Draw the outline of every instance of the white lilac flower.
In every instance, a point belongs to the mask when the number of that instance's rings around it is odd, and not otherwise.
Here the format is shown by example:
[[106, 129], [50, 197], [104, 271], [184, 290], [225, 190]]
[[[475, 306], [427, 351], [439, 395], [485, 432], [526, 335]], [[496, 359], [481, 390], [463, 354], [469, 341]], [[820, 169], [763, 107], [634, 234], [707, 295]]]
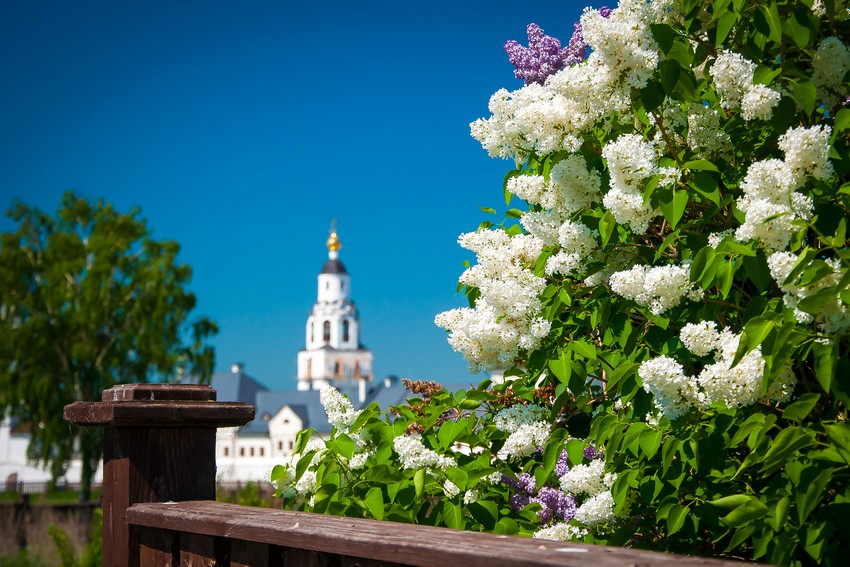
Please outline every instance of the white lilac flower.
[[684, 326], [680, 333], [680, 339], [689, 351], [698, 356], [706, 356], [719, 347], [720, 334], [717, 330], [717, 324], [713, 321], [702, 321], [696, 324], [689, 323]]
[[652, 267], [638, 264], [629, 270], [616, 272], [610, 276], [609, 284], [612, 291], [645, 307], [649, 308], [652, 313], [659, 314], [678, 305], [684, 297], [694, 300], [701, 298], [701, 292], [690, 283], [690, 266], [686, 264], [681, 266], [672, 265]]
[[366, 466], [366, 464], [369, 458], [375, 456], [375, 449], [370, 450], [356, 453], [352, 455], [348, 462], [348, 465], [351, 470], [358, 470]]
[[642, 362], [638, 370], [638, 374], [642, 381], [644, 390], [653, 395], [656, 407], [671, 420], [675, 419], [685, 413], [698, 398], [699, 393], [694, 380], [686, 375], [683, 366], [668, 356], [662, 356]]
[[518, 175], [508, 179], [506, 187], [509, 192], [526, 201], [533, 204], [540, 204], [543, 199], [543, 195], [547, 188], [546, 181], [542, 175]]
[[576, 510], [575, 519], [588, 526], [592, 526], [597, 524], [610, 522], [616, 518], [614, 511], [614, 500], [610, 490], [606, 490], [584, 501]]
[[754, 85], [753, 80], [756, 64], [748, 60], [740, 54], [726, 50], [721, 50], [710, 70], [714, 83], [715, 89], [720, 97], [722, 108], [733, 109], [741, 108], [744, 119], [749, 121], [755, 119], [767, 120], [771, 117], [773, 109], [778, 105], [780, 98], [780, 93], [763, 85]]
[[[790, 129], [779, 140], [780, 148], [786, 152], [786, 160], [771, 159], [755, 162], [749, 167], [741, 187], [743, 194], [736, 204], [745, 215], [745, 221], [735, 232], [736, 240], [743, 241], [756, 238], [761, 246], [769, 250], [777, 250], [786, 248], [795, 229], [794, 221], [798, 219], [810, 219], [813, 211], [813, 202], [811, 198], [795, 191], [808, 173], [824, 174], [833, 171], [828, 161], [823, 147], [822, 132], [819, 128], [811, 129]], [[799, 144], [799, 148], [791, 144]]]
[[561, 488], [563, 491], [577, 495], [585, 494], [591, 497], [610, 489], [616, 479], [616, 475], [604, 472], [605, 462], [601, 459], [596, 459], [587, 464], [579, 464], [574, 466], [559, 478]]
[[452, 498], [460, 493], [460, 489], [455, 483], [448, 479], [446, 479], [443, 484], [443, 490], [447, 497]]
[[610, 210], [619, 224], [628, 224], [635, 233], [642, 234], [647, 230], [649, 222], [660, 213], [643, 201], [642, 190], [646, 180], [653, 175], [662, 174], [671, 179], [676, 172], [660, 169], [657, 165], [658, 154], [654, 146], [637, 134], [624, 134], [603, 148], [602, 155], [606, 160], [610, 175], [610, 189], [603, 199], [603, 205]]
[[601, 200], [601, 181], [598, 173], [594, 170], [589, 170], [583, 156], [576, 154], [572, 154], [557, 162], [550, 171], [551, 191], [549, 199], [544, 198], [541, 204], [546, 207], [566, 215], [573, 213]]
[[403, 435], [395, 438], [393, 442], [394, 449], [399, 458], [401, 465], [403, 469], [425, 469], [431, 471], [438, 470], [442, 470], [455, 465], [455, 461], [451, 458], [437, 453], [425, 447], [419, 438]]
[[744, 119], [748, 121], [756, 119], [767, 120], [771, 118], [773, 110], [779, 103], [780, 99], [780, 93], [763, 85], [753, 85], [744, 95], [741, 102], [742, 115]]
[[320, 392], [320, 401], [328, 417], [328, 421], [338, 430], [347, 430], [354, 422], [360, 414], [360, 411], [356, 410], [348, 399], [336, 389], [330, 386], [326, 386]]
[[537, 539], [545, 539], [553, 541], [572, 541], [576, 539], [580, 539], [587, 535], [587, 530], [579, 527], [568, 522], [560, 522], [540, 529], [533, 533]]
[[721, 105], [725, 108], [735, 108], [739, 106], [742, 99], [752, 85], [756, 64], [748, 60], [738, 53], [722, 49], [718, 54], [715, 61], [710, 70], [714, 83], [715, 89], [721, 98]]
[[463, 234], [459, 239], [461, 246], [476, 253], [478, 263], [465, 271], [460, 278], [461, 283], [479, 289], [480, 295], [473, 308], [458, 308], [440, 314], [434, 319], [437, 325], [450, 331], [449, 342], [454, 350], [463, 352], [473, 371], [511, 365], [521, 349], [533, 350], [549, 332], [550, 323], [541, 316], [542, 304], [539, 296], [546, 286], [546, 280], [531, 272], [544, 246], [544, 241], [532, 235], [509, 236], [504, 230], [485, 230], [480, 232]]
[[567, 220], [558, 228], [558, 244], [562, 249], [549, 258], [545, 267], [545, 274], [550, 275], [555, 274], [568, 275], [573, 272], [582, 270], [586, 261], [598, 246], [598, 231], [592, 230], [580, 222], [575, 222]]
[[790, 168], [795, 177], [796, 184], [801, 184], [805, 175], [811, 175], [818, 179], [829, 179], [833, 174], [833, 165], [829, 162], [830, 140], [832, 130], [829, 126], [819, 125], [807, 128], [803, 127], [791, 128], [778, 139], [779, 148], [785, 153], [785, 162]]
[[821, 309], [820, 313], [813, 315], [797, 308], [798, 303], [805, 298], [830, 286], [837, 286], [843, 276], [844, 272], [839, 259], [826, 260], [833, 270], [831, 275], [822, 278], [809, 286], [799, 286], [792, 282], [785, 282], [798, 261], [798, 257], [791, 253], [780, 251], [770, 255], [767, 260], [771, 275], [784, 295], [783, 300], [786, 307], [794, 311], [795, 317], [799, 323], [806, 324], [816, 321], [820, 329], [827, 334], [842, 332], [850, 325], [850, 313], [836, 292], [834, 300], [827, 302]]
[[702, 104], [691, 104], [688, 109], [688, 123], [687, 144], [691, 149], [704, 151], [709, 156], [728, 152], [732, 145], [730, 136], [721, 129], [720, 116], [718, 111]]
[[831, 105], [835, 104], [838, 100], [836, 93], [844, 96], [847, 92], [842, 80], [850, 68], [850, 50], [836, 37], [832, 36], [822, 40], [818, 47], [812, 63], [813, 69], [812, 80], [817, 88], [818, 99], [824, 101]]
[[476, 502], [480, 499], [480, 495], [478, 491], [474, 489], [466, 490], [463, 497], [463, 503], [467, 505]]
[[551, 433], [551, 427], [546, 421], [536, 421], [531, 423], [526, 423], [519, 425], [511, 433], [506, 440], [500, 453], [508, 457], [520, 457], [529, 455], [545, 447]]
[[540, 529], [533, 534], [534, 538], [556, 541], [570, 541], [581, 538], [587, 535], [588, 531], [573, 524], [566, 522], [560, 522]]
[[493, 422], [498, 429], [505, 432], [509, 432], [513, 431], [520, 426], [529, 424], [547, 419], [549, 414], [549, 410], [534, 404], [525, 405], [521, 404], [516, 404], [510, 407], [501, 409], [494, 417]]

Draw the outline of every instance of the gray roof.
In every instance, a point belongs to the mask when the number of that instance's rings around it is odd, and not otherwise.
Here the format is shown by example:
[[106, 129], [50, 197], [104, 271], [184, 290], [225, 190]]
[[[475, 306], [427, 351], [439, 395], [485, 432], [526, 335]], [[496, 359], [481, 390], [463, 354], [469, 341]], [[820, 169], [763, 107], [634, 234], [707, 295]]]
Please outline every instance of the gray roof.
[[258, 393], [267, 391], [269, 389], [245, 373], [241, 371], [237, 373], [231, 372], [219, 372], [212, 375], [210, 385], [217, 391], [217, 401], [240, 402], [254, 404]]
[[322, 274], [347, 274], [347, 270], [341, 261], [337, 259], [328, 259], [324, 265], [321, 271]]
[[[255, 399], [251, 401], [256, 407], [256, 419], [242, 428], [239, 434], [252, 435], [268, 435], [268, 420], [275, 415], [285, 406], [289, 406], [300, 418], [304, 428], [312, 428], [320, 434], [329, 434], [332, 428], [320, 400], [320, 390], [298, 391], [294, 390], [269, 391], [264, 388], [256, 393]], [[399, 382], [393, 382], [388, 386], [380, 379], [367, 386], [364, 403], [359, 403], [359, 388], [355, 382], [347, 385], [337, 386], [338, 390], [346, 396], [358, 410], [376, 401], [381, 410], [386, 411], [390, 406], [401, 405], [408, 398], [414, 396]], [[472, 387], [472, 382], [465, 383], [447, 383], [442, 385], [451, 392]], [[262, 419], [265, 414], [268, 419]]]

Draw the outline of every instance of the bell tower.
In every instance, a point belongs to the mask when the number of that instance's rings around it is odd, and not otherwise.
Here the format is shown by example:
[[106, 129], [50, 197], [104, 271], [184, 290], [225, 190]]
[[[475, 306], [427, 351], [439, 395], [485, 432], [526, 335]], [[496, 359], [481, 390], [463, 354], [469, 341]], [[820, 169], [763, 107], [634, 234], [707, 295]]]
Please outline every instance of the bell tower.
[[333, 220], [327, 241], [328, 258], [318, 276], [317, 299], [306, 322], [306, 348], [298, 353], [297, 390], [319, 389], [327, 384], [337, 387], [364, 385], [372, 380], [372, 352], [360, 344], [360, 324], [358, 311], [351, 297], [351, 283], [350, 276], [339, 257], [339, 252], [342, 246]]

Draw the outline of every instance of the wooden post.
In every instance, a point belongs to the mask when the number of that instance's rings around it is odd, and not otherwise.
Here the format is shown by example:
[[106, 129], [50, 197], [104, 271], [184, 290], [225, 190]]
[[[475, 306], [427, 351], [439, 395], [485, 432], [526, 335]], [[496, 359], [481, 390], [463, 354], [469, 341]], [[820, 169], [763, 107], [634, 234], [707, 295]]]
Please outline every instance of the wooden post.
[[108, 567], [134, 566], [139, 564], [139, 544], [137, 531], [126, 523], [126, 511], [132, 504], [148, 502], [171, 502], [197, 500], [215, 500], [215, 481], [216, 475], [215, 446], [216, 428], [244, 425], [254, 418], [254, 407], [243, 403], [216, 402], [216, 391], [209, 386], [153, 384], [137, 385], [119, 385], [104, 391], [101, 402], [79, 402], [65, 406], [65, 419], [78, 425], [105, 427], [104, 444], [103, 517], [103, 566]]

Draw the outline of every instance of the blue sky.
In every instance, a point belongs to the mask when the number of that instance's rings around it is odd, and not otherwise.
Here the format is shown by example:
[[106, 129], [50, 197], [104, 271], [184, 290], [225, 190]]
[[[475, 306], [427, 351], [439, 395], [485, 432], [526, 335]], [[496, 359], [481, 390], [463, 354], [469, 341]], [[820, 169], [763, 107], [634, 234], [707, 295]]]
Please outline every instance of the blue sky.
[[[337, 217], [342, 259], [352, 277], [353, 297], [360, 309], [363, 342], [374, 351], [374, 374], [458, 382], [468, 376], [464, 359], [447, 345], [445, 333], [432, 324], [435, 313], [465, 304], [455, 291], [462, 264], [472, 256], [457, 246], [456, 237], [487, 218], [478, 206], [503, 208], [502, 178], [513, 164], [490, 158], [469, 135], [469, 122], [487, 115], [487, 99], [499, 88], [519, 88], [502, 46], [509, 38], [525, 42], [525, 26], [533, 21], [566, 44], [585, 3], [541, 1], [405, 2], [155, 1], [4, 0], [0, 5], [0, 208], [5, 211], [15, 198], [53, 212], [66, 189], [112, 202], [122, 211], [138, 205], [157, 239], [177, 240], [182, 245], [181, 260], [193, 267], [197, 310], [218, 322], [217, 367], [221, 371], [237, 360], [246, 363], [247, 371], [274, 389], [294, 386], [296, 352], [304, 346], [304, 325], [316, 294], [316, 277], [326, 257], [325, 241], [331, 219]], [[14, 225], [3, 216], [0, 231]]]

